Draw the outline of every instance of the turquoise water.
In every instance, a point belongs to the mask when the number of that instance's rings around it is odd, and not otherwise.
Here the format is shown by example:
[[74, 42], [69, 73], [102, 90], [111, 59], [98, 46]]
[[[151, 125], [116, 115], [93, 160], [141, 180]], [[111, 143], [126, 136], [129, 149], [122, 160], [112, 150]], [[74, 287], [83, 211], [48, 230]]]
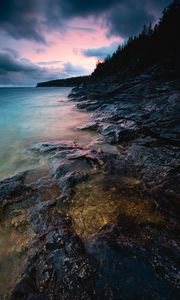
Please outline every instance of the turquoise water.
[[63, 139], [70, 140], [75, 140], [84, 143], [89, 142], [90, 136], [86, 133], [75, 131], [76, 127], [87, 121], [89, 115], [86, 113], [77, 111], [74, 105], [67, 97], [71, 89], [69, 88], [0, 88], [0, 179], [13, 175], [20, 171], [33, 168], [37, 166], [37, 161], [32, 157], [32, 153], [27, 150], [31, 145], [37, 142], [41, 142], [51, 140], [59, 140]]

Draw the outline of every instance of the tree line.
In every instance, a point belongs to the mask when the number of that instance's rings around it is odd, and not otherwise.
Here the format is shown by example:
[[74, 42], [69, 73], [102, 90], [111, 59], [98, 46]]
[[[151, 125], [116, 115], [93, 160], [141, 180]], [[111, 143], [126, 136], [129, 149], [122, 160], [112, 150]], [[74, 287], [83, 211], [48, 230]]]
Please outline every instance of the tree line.
[[129, 38], [127, 42], [123, 45], [118, 47], [116, 51], [111, 56], [109, 55], [103, 62], [99, 62], [96, 67], [93, 73], [92, 72], [92, 77], [100, 77], [104, 76], [111, 75], [128, 71], [137, 72], [141, 72], [145, 69], [153, 64], [158, 63], [163, 63], [176, 64], [180, 62], [180, 2], [176, 0], [166, 8], [165, 8], [159, 21], [153, 28], [151, 24], [144, 26], [140, 34]]

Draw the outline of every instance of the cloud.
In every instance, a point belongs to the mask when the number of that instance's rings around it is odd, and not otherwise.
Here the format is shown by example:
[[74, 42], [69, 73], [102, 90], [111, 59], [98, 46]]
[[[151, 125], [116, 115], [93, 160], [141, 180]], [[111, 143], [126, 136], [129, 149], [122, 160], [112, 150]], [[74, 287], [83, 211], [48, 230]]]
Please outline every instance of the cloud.
[[45, 68], [42, 68], [37, 65], [26, 59], [14, 57], [12, 53], [3, 51], [1, 51], [0, 54], [0, 84], [3, 85], [35, 85], [38, 79], [51, 76], [52, 74], [50, 75]]
[[69, 62], [63, 63], [60, 67], [56, 68], [40, 66], [38, 64], [32, 63], [29, 59], [25, 58], [20, 58], [13, 54], [13, 51], [0, 51], [0, 86], [5, 85], [28, 86], [35, 86], [37, 82], [52, 80], [60, 78], [65, 78], [73, 76], [77, 76], [81, 75], [88, 74], [88, 71], [84, 68], [78, 65], [74, 65]]
[[144, 24], [149, 23], [154, 21], [154, 16], [148, 11], [146, 9], [140, 2], [142, 1], [137, 2], [133, 1], [129, 1], [129, 6], [124, 3], [119, 4], [115, 10], [115, 8], [111, 10], [111, 11], [107, 16], [106, 23], [109, 29], [109, 35], [120, 35], [125, 38], [130, 35], [134, 35], [141, 31], [143, 23]]
[[90, 48], [82, 50], [82, 54], [87, 57], [96, 57], [96, 58], [101, 60], [105, 59], [108, 55], [111, 55], [115, 50], [116, 52], [117, 46], [118, 48], [119, 43], [115, 42], [113, 43], [109, 46], [97, 48]]
[[[1, 0], [0, 7], [0, 30], [5, 32], [16, 39], [24, 38], [25, 39], [34, 40], [40, 43], [46, 44], [45, 33], [49, 30], [61, 30], [68, 29], [67, 22], [75, 18], [98, 17], [98, 22], [101, 22], [109, 28], [109, 35], [119, 35], [125, 37], [127, 37], [132, 34], [136, 34], [141, 29], [143, 24], [155, 20], [161, 11], [171, 0], [93, 0], [89, 1], [79, 0], [43, 0], [39, 1], [35, 0], [28, 0], [24, 1], [14, 0]], [[78, 26], [77, 30], [91, 31], [92, 28]]]
[[52, 65], [62, 63], [62, 61], [54, 60], [50, 61], [42, 61], [36, 63], [39, 65]]
[[35, 48], [34, 51], [38, 54], [44, 53], [45, 51], [45, 49], [41, 48]]
[[53, 20], [55, 26], [55, 23], [59, 23], [60, 18], [62, 20], [60, 21], [65, 20], [79, 17], [81, 18], [85, 18], [89, 16], [96, 16], [100, 15], [106, 11], [108, 11], [112, 6], [117, 4], [120, 0], [90, 0], [92, 1], [79, 0], [73, 1], [75, 0], [54, 0], [53, 2], [50, 0], [46, 0], [47, 7], [49, 12], [49, 20]]
[[41, 43], [46, 43], [42, 31], [42, 20], [43, 16], [41, 13], [41, 9], [43, 9], [43, 6], [38, 4], [39, 1], [33, 0], [22, 1], [14, 0], [1, 0], [0, 7], [0, 26], [1, 30], [7, 32], [8, 34], [16, 39], [22, 38], [31, 39]]
[[36, 69], [34, 64], [29, 63], [29, 60], [19, 59], [18, 59], [9, 52], [0, 52], [0, 74], [2, 75], [9, 72], [17, 73], [20, 72], [31, 72], [35, 70]]
[[68, 29], [76, 30], [79, 31], [92, 32], [96, 32], [96, 29], [95, 28], [85, 27], [73, 26], [69, 26]]
[[19, 55], [18, 51], [14, 49], [8, 48], [2, 48], [2, 51], [8, 52], [9, 53], [15, 57], [17, 58]]
[[127, 1], [119, 1], [119, 3], [116, 7], [112, 7], [112, 9], [108, 12], [105, 20], [106, 24], [109, 29], [108, 33], [110, 36], [113, 35], [122, 36], [120, 37], [126, 38], [130, 36], [135, 35], [141, 31], [144, 24], [148, 24], [151, 22], [156, 22], [157, 18], [161, 13], [162, 9], [169, 3], [169, 0], [160, 1], [138, 0], [140, 1], [132, 0]]
[[87, 69], [80, 65], [73, 65], [73, 64], [69, 62], [65, 62], [67, 63], [64, 63], [63, 68], [61, 74], [64, 78], [69, 77], [80, 76], [84, 75], [88, 75], [89, 73]]

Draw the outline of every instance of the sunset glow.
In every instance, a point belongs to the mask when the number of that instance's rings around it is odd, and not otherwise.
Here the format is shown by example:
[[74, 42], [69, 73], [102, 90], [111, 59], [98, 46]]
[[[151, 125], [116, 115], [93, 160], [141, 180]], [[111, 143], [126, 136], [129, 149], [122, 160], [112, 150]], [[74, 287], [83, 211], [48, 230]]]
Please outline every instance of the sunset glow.
[[71, 77], [90, 74], [94, 69], [98, 60], [102, 60], [109, 54], [111, 55], [119, 45], [124, 43], [130, 35], [138, 33], [144, 23], [155, 22], [158, 18], [162, 8], [169, 2], [167, 1], [128, 1], [121, 1], [117, 0], [109, 1], [91, 1], [90, 3], [82, 1], [46, 0], [37, 3], [35, 0], [22, 2], [14, 1], [8, 1], [2, 0], [0, 6], [0, 32], [1, 36], [0, 57], [0, 86], [6, 85], [11, 86], [32, 86], [39, 82], [54, 79]]

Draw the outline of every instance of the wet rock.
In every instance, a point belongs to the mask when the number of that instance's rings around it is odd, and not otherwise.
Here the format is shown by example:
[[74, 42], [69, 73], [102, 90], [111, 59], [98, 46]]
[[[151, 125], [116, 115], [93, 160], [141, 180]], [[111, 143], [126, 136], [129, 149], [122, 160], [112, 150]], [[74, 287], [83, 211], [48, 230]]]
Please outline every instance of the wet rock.
[[17, 195], [22, 192], [24, 180], [25, 179], [24, 174], [17, 175], [11, 178], [6, 179], [0, 182], [0, 201], [1, 205], [3, 201], [4, 200], [9, 196], [13, 196]]
[[106, 155], [101, 149], [97, 150], [93, 149], [92, 150], [88, 150], [84, 149], [85, 150], [78, 150], [74, 153], [67, 156], [68, 159], [73, 160], [85, 158], [90, 164], [93, 167], [98, 167], [98, 168], [103, 166]]
[[174, 167], [176, 168], [171, 168], [159, 181], [154, 187], [152, 187], [151, 193], [152, 193], [158, 204], [161, 208], [173, 216], [177, 218], [178, 218], [180, 211], [180, 193], [179, 189], [180, 181], [180, 172], [179, 167]]
[[88, 123], [82, 126], [77, 128], [77, 129], [82, 130], [97, 130], [99, 126], [100, 125], [96, 122], [92, 122]]
[[[37, 297], [38, 294], [48, 299], [95, 299], [96, 292], [94, 288], [94, 281], [96, 269], [93, 261], [87, 254], [81, 240], [74, 232], [69, 219], [59, 214], [54, 214], [52, 218], [49, 221], [52, 229], [45, 234], [43, 238], [43, 248], [39, 249], [34, 256], [29, 259], [29, 263], [21, 281], [16, 287], [13, 292], [11, 299], [28, 299], [29, 296]], [[46, 223], [46, 218], [44, 222]]]
[[49, 222], [48, 224], [48, 211], [50, 211], [52, 207], [53, 207], [56, 205], [56, 201], [50, 200], [46, 202], [43, 202], [39, 201], [32, 211], [30, 213], [30, 223], [33, 230], [36, 234], [45, 234], [51, 226]]
[[97, 122], [109, 121], [114, 119], [119, 118], [119, 114], [117, 105], [115, 104], [106, 104], [102, 102], [100, 107], [92, 114], [92, 119], [96, 121]]
[[109, 125], [105, 125], [99, 126], [99, 130], [98, 130], [104, 137], [105, 142], [112, 144], [114, 144], [119, 143], [124, 141], [128, 141], [136, 137], [136, 131], [133, 129], [123, 127], [119, 125], [115, 125], [111, 124]]
[[[155, 241], [150, 244], [143, 245], [137, 241], [137, 237], [141, 229], [133, 222], [124, 218], [121, 220], [121, 224], [116, 225], [112, 224], [106, 225], [98, 234], [88, 237], [85, 241], [85, 246], [87, 251], [94, 256], [99, 263], [98, 275], [95, 284], [98, 288], [103, 286], [103, 289], [99, 289], [100, 299], [118, 299], [120, 294], [122, 299], [152, 299], [177, 299], [178, 297], [178, 289], [174, 287], [173, 282], [166, 280], [164, 280], [163, 275], [171, 277], [172, 272], [170, 256], [163, 254], [159, 255], [162, 241], [158, 240], [159, 244]], [[153, 261], [156, 261], [157, 265], [163, 262], [166, 269], [162, 270], [162, 274], [158, 273]], [[173, 263], [174, 271], [174, 279], [178, 276], [176, 267], [177, 263]], [[176, 259], [178, 254], [174, 252]], [[124, 227], [127, 223], [128, 228]]]
[[58, 182], [61, 188], [65, 190], [73, 187], [78, 183], [83, 182], [81, 181], [87, 180], [88, 176], [85, 172], [81, 171], [76, 171], [72, 172], [65, 173], [67, 174], [65, 175], [60, 178], [59, 178]]
[[88, 174], [92, 174], [96, 168], [102, 167], [103, 163], [102, 158], [103, 154], [94, 150], [83, 150], [77, 149], [73, 153], [67, 154], [66, 159], [53, 162], [52, 173], [53, 176], [57, 181], [61, 189], [61, 193], [60, 198], [61, 202], [66, 203], [70, 202], [71, 197], [72, 198], [74, 186], [79, 183], [88, 179]]
[[[57, 161], [53, 163], [52, 172], [52, 174], [55, 179], [59, 179], [61, 177], [65, 176], [67, 173], [75, 171], [79, 171], [84, 170], [88, 171], [91, 167], [90, 166], [84, 158], [84, 156], [80, 156], [78, 157], [76, 156], [76, 152], [72, 153], [74, 154], [70, 154], [66, 156], [68, 159]], [[77, 159], [72, 160], [71, 157], [74, 157], [75, 154], [75, 158], [80, 158], [79, 160]], [[78, 153], [80, 153], [79, 150]]]
[[31, 150], [37, 152], [42, 153], [46, 153], [54, 151], [56, 151], [71, 150], [77, 147], [77, 146], [74, 142], [64, 143], [56, 142], [52, 141], [54, 142], [40, 143], [39, 143], [31, 147]]
[[163, 140], [168, 144], [168, 143], [176, 145], [179, 145], [179, 138], [180, 123], [179, 119], [180, 103], [180, 97], [179, 93], [178, 93], [173, 94], [172, 92], [172, 95], [168, 95], [163, 97], [159, 97], [152, 110], [151, 109], [151, 114], [150, 119], [145, 122], [144, 126], [149, 128], [156, 137]]
[[84, 101], [82, 102], [77, 104], [77, 108], [79, 109], [83, 109], [87, 111], [92, 111], [98, 108], [101, 104], [100, 105], [99, 101]]
[[[167, 143], [175, 145], [179, 145], [179, 109], [180, 97], [178, 85], [179, 85], [179, 79], [169, 80], [164, 80], [162, 75], [162, 80], [156, 78], [155, 73], [149, 70], [142, 76], [131, 77], [121, 82], [119, 78], [108, 78], [108, 82], [106, 82], [106, 78], [100, 81], [90, 83], [83, 86], [80, 90], [75, 92], [90, 98], [91, 102], [99, 100], [99, 107], [95, 109], [95, 111], [92, 116], [92, 121], [101, 122], [115, 121], [116, 122], [121, 119], [134, 121], [146, 128], [148, 128], [150, 134], [154, 134], [158, 138], [163, 140]], [[86, 103], [81, 102], [81, 106], [86, 105]], [[161, 70], [158, 69], [158, 73], [163, 71]], [[115, 80], [118, 83], [114, 84]]]
[[[35, 201], [27, 196], [31, 193], [31, 187], [26, 186], [24, 182], [26, 177], [26, 173], [21, 173], [21, 174], [13, 176], [13, 177], [6, 179], [0, 182], [0, 213], [2, 213], [7, 210], [12, 211], [10, 210], [17, 209], [24, 206], [24, 207], [29, 205], [29, 202]], [[26, 194], [26, 200], [22, 205], [21, 196]]]

